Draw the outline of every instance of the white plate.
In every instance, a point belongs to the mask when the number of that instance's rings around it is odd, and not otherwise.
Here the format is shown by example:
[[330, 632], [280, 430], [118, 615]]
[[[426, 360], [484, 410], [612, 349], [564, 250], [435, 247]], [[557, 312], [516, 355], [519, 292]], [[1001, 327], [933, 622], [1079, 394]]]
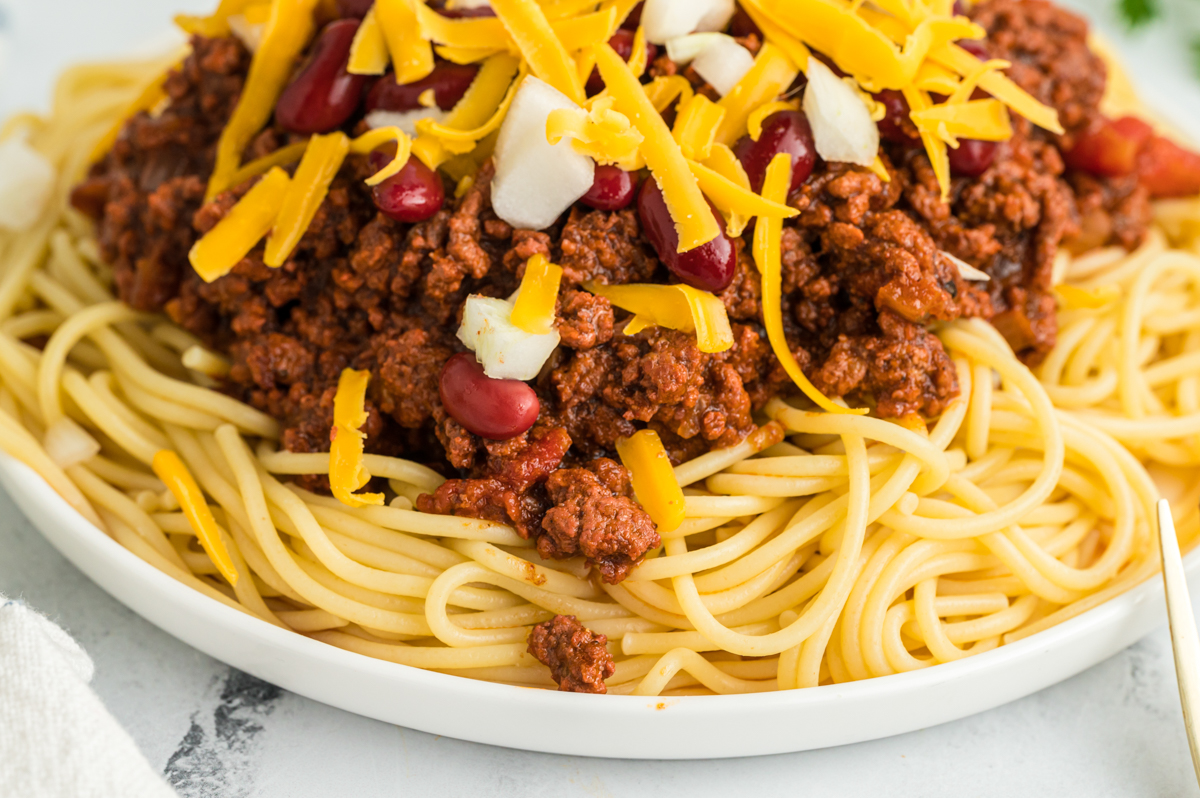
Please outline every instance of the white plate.
[[[915, 672], [849, 684], [770, 694], [664, 699], [566, 694], [488, 684], [374, 660], [290, 633], [221, 605], [163, 575], [86, 522], [30, 470], [0, 454], [0, 482], [52, 545], [102, 588], [164, 631], [220, 660], [294, 692], [355, 713], [436, 734], [534, 751], [607, 757], [682, 759], [730, 757], [790, 752], [882, 738], [962, 718], [1036, 692], [1096, 664], [1144, 636], [1165, 619], [1161, 582], [1154, 580], [1075, 619], [1017, 643], [969, 659]], [[124, 55], [162, 30], [173, 11], [202, 11], [215, 0], [58, 0], [51, 2], [0, 1], [12, 24], [0, 32], [0, 73], [9, 73], [0, 88], [0, 113], [6, 115], [24, 106], [46, 107], [54, 74], [80, 59]], [[1093, 17], [1127, 57], [1129, 69], [1149, 102], [1200, 141], [1200, 86], [1180, 66], [1190, 62], [1182, 40], [1163, 26], [1136, 37], [1126, 37], [1112, 24], [1111, 1], [1058, 0]], [[1200, 589], [1199, 550], [1184, 560], [1194, 590]], [[21, 64], [18, 76], [3, 65]]]
[[[975, 657], [918, 671], [842, 685], [754, 695], [657, 698], [571, 694], [485, 683], [384, 662], [329, 646], [258, 620], [212, 600], [157, 571], [83, 519], [30, 469], [0, 454], [0, 482], [31, 521], [62, 554], [111, 595], [166, 632], [219, 660], [301, 695], [355, 713], [430, 733], [490, 744], [553, 753], [620, 758], [682, 759], [735, 757], [799, 751], [882, 738], [962, 718], [1036, 692], [1104, 660], [1154, 629], [1165, 617], [1161, 581], [1154, 579], [1087, 613], [1034, 636]], [[1200, 550], [1184, 560], [1193, 590], [1200, 589]]]

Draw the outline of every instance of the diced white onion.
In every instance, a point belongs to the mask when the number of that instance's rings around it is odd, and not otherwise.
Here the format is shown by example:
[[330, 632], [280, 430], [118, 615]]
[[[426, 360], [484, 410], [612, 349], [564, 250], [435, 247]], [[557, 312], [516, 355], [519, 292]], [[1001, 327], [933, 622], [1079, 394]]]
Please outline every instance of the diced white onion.
[[535, 378], [559, 343], [560, 337], [556, 329], [541, 335], [530, 334], [510, 323], [513, 303], [507, 300], [471, 295], [465, 303], [462, 324], [458, 331], [458, 338], [475, 353], [487, 376], [497, 379], [530, 380]]
[[59, 467], [64, 469], [89, 460], [100, 452], [100, 444], [76, 422], [68, 417], [64, 417], [51, 425], [46, 431], [44, 439], [44, 447], [48, 455]]
[[50, 162], [31, 146], [19, 135], [13, 135], [0, 144], [0, 228], [18, 232], [30, 228], [41, 215], [53, 189], [56, 177], [56, 171]]
[[647, 40], [656, 44], [663, 44], [675, 38], [687, 35], [695, 31], [718, 31], [724, 29], [735, 12], [734, 0], [646, 0], [642, 12], [641, 21]]
[[497, 216], [517, 228], [539, 230], [549, 227], [578, 199], [589, 190], [593, 182], [595, 165], [592, 159], [575, 151], [568, 137], [553, 145], [548, 143], [546, 133], [547, 119], [551, 111], [563, 108], [576, 109], [580, 108], [563, 94], [534, 76], [527, 76], [518, 90], [500, 130], [494, 153], [495, 172], [492, 184], [492, 204]]
[[718, 38], [714, 40], [697, 55], [692, 63], [693, 69], [719, 93], [723, 96], [733, 89], [746, 73], [754, 66], [754, 56], [731, 37], [718, 34]]
[[940, 251], [941, 255], [956, 267], [961, 277], [969, 281], [990, 281], [990, 275], [951, 254], [945, 251]]
[[416, 124], [420, 119], [431, 119], [439, 123], [443, 121], [448, 113], [438, 108], [421, 108], [402, 112], [382, 110], [375, 110], [370, 112], [364, 117], [368, 126], [373, 129], [385, 127], [397, 127], [414, 139], [417, 135]]
[[707, 11], [700, 19], [695, 29], [697, 31], [721, 31], [725, 30], [736, 11], [735, 0], [711, 0], [707, 4]]
[[879, 132], [870, 112], [859, 94], [817, 58], [810, 57], [807, 70], [808, 84], [804, 94], [803, 108], [812, 127], [816, 151], [825, 161], [850, 163], [870, 167], [879, 153]]
[[243, 14], [230, 15], [227, 20], [230, 30], [246, 47], [252, 53], [256, 52], [260, 44], [265, 27], [265, 23], [250, 23]]
[[666, 42], [666, 51], [669, 59], [679, 65], [687, 64], [697, 57], [702, 51], [719, 38], [725, 37], [725, 34], [713, 32], [700, 32], [677, 37]]

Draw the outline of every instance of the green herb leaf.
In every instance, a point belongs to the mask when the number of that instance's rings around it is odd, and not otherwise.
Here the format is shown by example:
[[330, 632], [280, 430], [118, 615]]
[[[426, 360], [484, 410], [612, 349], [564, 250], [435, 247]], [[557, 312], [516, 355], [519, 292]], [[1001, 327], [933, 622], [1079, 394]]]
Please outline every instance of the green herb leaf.
[[1119, 0], [1118, 9], [1121, 15], [1129, 26], [1133, 28], [1149, 23], [1160, 16], [1161, 10], [1158, 0]]
[[1189, 47], [1192, 63], [1193, 72], [1196, 77], [1200, 79], [1200, 35], [1196, 35], [1191, 41]]

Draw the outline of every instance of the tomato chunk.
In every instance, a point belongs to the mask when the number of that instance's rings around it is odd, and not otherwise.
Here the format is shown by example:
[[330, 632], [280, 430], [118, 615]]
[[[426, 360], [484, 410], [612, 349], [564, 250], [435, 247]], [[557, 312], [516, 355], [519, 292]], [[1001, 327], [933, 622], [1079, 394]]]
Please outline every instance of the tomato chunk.
[[1163, 137], [1155, 136], [1146, 145], [1138, 157], [1137, 168], [1139, 180], [1155, 198], [1168, 198], [1192, 196], [1200, 193], [1200, 154], [1188, 150]]
[[1132, 116], [1113, 121], [1105, 121], [1080, 136], [1074, 147], [1064, 155], [1068, 165], [1073, 168], [1103, 177], [1120, 177], [1130, 175], [1138, 169], [1138, 154], [1153, 135], [1152, 127]]

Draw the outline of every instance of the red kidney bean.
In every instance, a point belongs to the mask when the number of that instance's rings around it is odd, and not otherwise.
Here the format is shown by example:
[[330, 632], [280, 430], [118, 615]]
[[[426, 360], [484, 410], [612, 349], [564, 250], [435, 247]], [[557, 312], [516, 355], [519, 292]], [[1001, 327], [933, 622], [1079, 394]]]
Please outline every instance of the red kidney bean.
[[815, 144], [810, 124], [802, 111], [779, 111], [764, 119], [761, 133], [757, 142], [753, 141], [748, 134], [735, 143], [734, 151], [745, 169], [755, 192], [761, 191], [766, 169], [776, 154], [785, 153], [791, 155], [792, 175], [789, 193], [796, 191], [810, 176], [815, 165], [816, 157]]
[[366, 16], [370, 9], [374, 5], [374, 0], [337, 0], [337, 5], [339, 13], [341, 17], [351, 17], [361, 19]]
[[436, 11], [443, 16], [450, 18], [468, 18], [491, 17], [496, 16], [495, 11], [489, 6], [481, 6], [473, 8], [450, 9], [444, 8], [435, 8]]
[[621, 23], [620, 28], [632, 31], [636, 31], [637, 27], [640, 25], [640, 21], [644, 5], [644, 2], [639, 2], [634, 7], [625, 20]]
[[960, 139], [958, 149], [948, 148], [949, 163], [953, 174], [963, 177], [978, 177], [985, 173], [993, 163], [998, 145], [994, 142], [969, 139]]
[[[373, 187], [372, 192], [373, 201], [380, 212], [397, 221], [411, 224], [430, 218], [440, 210], [444, 202], [445, 192], [441, 177], [414, 156], [410, 158], [399, 172]], [[382, 151], [376, 151], [371, 158], [372, 167], [377, 170], [384, 167], [392, 156]]]
[[[632, 56], [635, 31], [621, 28], [610, 39], [608, 43], [622, 59], [628, 62]], [[606, 87], [597, 69], [593, 68], [585, 87], [586, 91], [589, 96], [597, 94]], [[652, 64], [657, 55], [657, 48], [654, 44], [646, 42], [647, 54], [646, 64]]]
[[479, 71], [476, 65], [460, 65], [440, 61], [427, 77], [409, 84], [397, 84], [393, 74], [386, 74], [375, 83], [368, 94], [366, 104], [366, 111], [382, 110], [401, 112], [416, 110], [422, 107], [419, 98], [426, 90], [433, 89], [435, 102], [441, 110], [451, 110], [467, 91]]
[[955, 0], [953, 7], [953, 14], [957, 16], [966, 16], [967, 14], [966, 8], [962, 0]]
[[763, 33], [759, 27], [741, 5], [737, 4], [734, 16], [732, 18], [728, 27], [728, 35], [739, 38], [751, 35], [759, 36], [760, 42], [763, 38]]
[[506, 440], [520, 435], [532, 427], [536, 421], [540, 410], [539, 398], [530, 386], [518, 380], [504, 380], [488, 378], [472, 353], [459, 353], [450, 358], [443, 367], [439, 382], [440, 398], [447, 413], [469, 431], [489, 440]]
[[679, 240], [674, 221], [670, 215], [663, 194], [656, 181], [651, 178], [644, 181], [638, 197], [638, 211], [643, 231], [655, 249], [660, 259], [675, 276], [688, 285], [715, 293], [722, 291], [731, 283], [736, 269], [736, 248], [725, 232], [724, 221], [714, 208], [712, 211], [720, 228], [720, 234], [710, 242], [684, 253], [677, 253]]
[[629, 206], [635, 197], [637, 186], [637, 173], [625, 171], [613, 165], [596, 165], [593, 186], [579, 199], [583, 204], [596, 210], [613, 211], [623, 209]]
[[902, 92], [895, 90], [885, 90], [873, 96], [886, 108], [886, 116], [876, 124], [882, 138], [888, 141], [904, 144], [915, 144], [920, 142], [919, 137], [910, 136], [902, 123], [909, 118], [910, 108], [907, 101]]
[[280, 96], [275, 112], [275, 119], [283, 127], [292, 132], [304, 134], [325, 133], [340, 127], [357, 109], [366, 80], [365, 76], [351, 75], [346, 69], [353, 40], [359, 25], [358, 20], [344, 19], [330, 23], [322, 30], [315, 43], [308, 61]]
[[954, 42], [960, 47], [975, 56], [981, 60], [987, 60], [990, 56], [986, 45], [983, 40], [972, 40], [964, 39]]

